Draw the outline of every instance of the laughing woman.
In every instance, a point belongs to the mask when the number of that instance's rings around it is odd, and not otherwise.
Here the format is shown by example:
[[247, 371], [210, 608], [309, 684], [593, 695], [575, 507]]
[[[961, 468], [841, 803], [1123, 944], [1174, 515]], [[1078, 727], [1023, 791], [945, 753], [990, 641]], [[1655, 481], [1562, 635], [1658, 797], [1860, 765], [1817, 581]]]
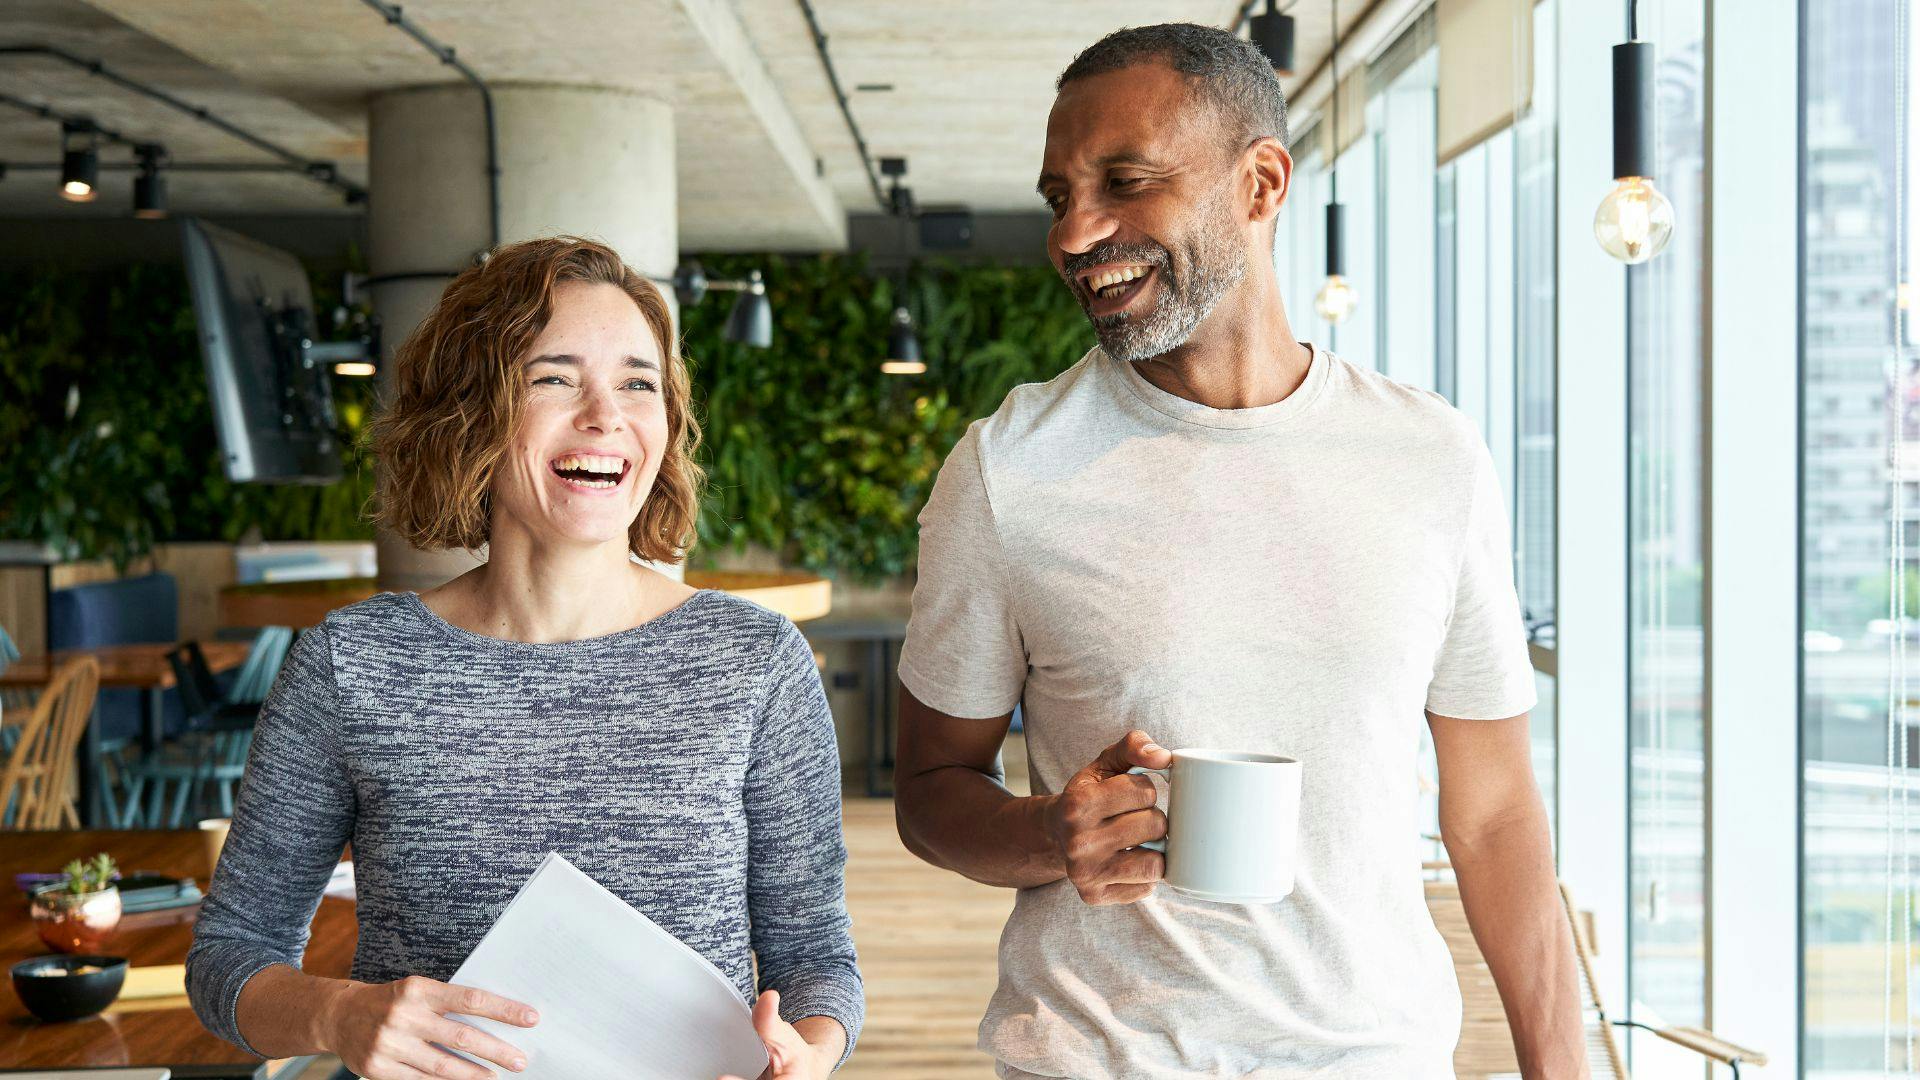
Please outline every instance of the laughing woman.
[[[368, 1080], [495, 1075], [436, 1046], [456, 1047], [509, 1074], [525, 1066], [521, 1050], [445, 1014], [482, 1015], [525, 1028], [539, 1021], [525, 1005], [445, 983], [547, 852], [555, 850], [717, 966], [748, 1002], [779, 1079], [826, 1077], [850, 1050], [864, 1012], [844, 896], [837, 745], [810, 648], [787, 619], [724, 594], [690, 589], [633, 560], [675, 561], [691, 541], [699, 482], [688, 382], [662, 295], [605, 246], [564, 237], [509, 246], [460, 276], [397, 355], [390, 409], [376, 425], [380, 523], [420, 548], [488, 548], [487, 563], [429, 593], [389, 593], [335, 612], [300, 638], [262, 712], [237, 812], [188, 956], [188, 993], [208, 1028], [264, 1058], [331, 1052]], [[360, 937], [350, 980], [311, 977], [299, 968], [308, 925], [343, 846], [353, 844]]]

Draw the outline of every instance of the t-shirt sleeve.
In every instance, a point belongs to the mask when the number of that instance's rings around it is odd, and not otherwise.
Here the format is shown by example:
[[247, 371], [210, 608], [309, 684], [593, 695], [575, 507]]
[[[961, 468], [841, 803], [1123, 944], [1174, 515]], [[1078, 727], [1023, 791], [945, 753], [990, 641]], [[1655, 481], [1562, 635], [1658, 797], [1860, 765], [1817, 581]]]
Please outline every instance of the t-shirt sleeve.
[[1501, 719], [1527, 713], [1537, 703], [1535, 684], [1512, 571], [1511, 539], [1505, 505], [1489, 451], [1480, 443], [1475, 456], [1476, 475], [1451, 610], [1428, 690], [1426, 710], [1439, 715], [1464, 719]]
[[1011, 601], [1008, 571], [981, 465], [977, 422], [958, 442], [942, 466], [929, 500], [920, 517], [918, 572], [907, 635], [900, 658], [899, 675], [906, 688], [922, 703], [948, 716], [986, 718], [1008, 715], [1018, 703], [1027, 673], [1027, 657]]

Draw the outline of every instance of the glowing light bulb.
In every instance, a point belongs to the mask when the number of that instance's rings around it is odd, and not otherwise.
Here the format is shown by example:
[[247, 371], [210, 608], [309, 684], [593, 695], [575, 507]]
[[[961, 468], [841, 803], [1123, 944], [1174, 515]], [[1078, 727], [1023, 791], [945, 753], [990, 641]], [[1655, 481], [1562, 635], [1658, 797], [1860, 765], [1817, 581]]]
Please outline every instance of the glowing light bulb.
[[1329, 277], [1315, 298], [1315, 308], [1318, 314], [1329, 323], [1336, 324], [1343, 322], [1353, 312], [1358, 302], [1358, 293], [1342, 275], [1334, 274]]
[[1661, 252], [1670, 240], [1674, 224], [1673, 206], [1647, 177], [1621, 177], [1612, 191], [1601, 202], [1594, 217], [1594, 234], [1599, 244], [1609, 255], [1626, 264], [1641, 264]]
[[85, 182], [74, 180], [63, 183], [62, 195], [70, 201], [91, 201], [94, 197], [93, 187]]

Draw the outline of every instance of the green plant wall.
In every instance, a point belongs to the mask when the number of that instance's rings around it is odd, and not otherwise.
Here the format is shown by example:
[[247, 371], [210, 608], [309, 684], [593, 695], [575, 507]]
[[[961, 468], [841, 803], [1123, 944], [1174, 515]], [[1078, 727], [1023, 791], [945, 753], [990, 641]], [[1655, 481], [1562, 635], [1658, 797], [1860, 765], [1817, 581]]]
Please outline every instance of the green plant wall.
[[[356, 448], [373, 389], [369, 380], [335, 380], [342, 443], [356, 447], [345, 463], [345, 480], [329, 487], [232, 484], [222, 470], [184, 273], [173, 267], [138, 265], [105, 272], [32, 271], [0, 274], [0, 538], [47, 542], [70, 558], [108, 558], [123, 567], [162, 540], [235, 540], [255, 528], [264, 539], [352, 539], [372, 536], [359, 513], [371, 489], [371, 462]], [[328, 307], [331, 290], [316, 281], [316, 303]]]
[[[701, 455], [710, 475], [695, 562], [752, 543], [773, 549], [790, 565], [868, 580], [911, 570], [917, 549], [916, 519], [944, 456], [972, 419], [993, 412], [1012, 385], [1051, 377], [1075, 361], [1093, 341], [1083, 315], [1049, 267], [915, 267], [909, 298], [930, 370], [923, 376], [888, 376], [879, 371], [897, 280], [873, 273], [859, 256], [719, 256], [706, 259], [712, 277], [736, 277], [758, 267], [766, 277], [775, 320], [774, 347], [762, 351], [728, 343], [721, 334], [733, 295], [719, 292], [683, 313], [686, 347], [707, 436]], [[33, 272], [0, 275], [0, 538], [51, 542], [76, 558], [108, 557], [123, 565], [164, 540], [235, 540], [255, 528], [265, 540], [370, 538], [363, 514], [374, 470], [359, 435], [372, 404], [372, 380], [335, 379], [342, 440], [353, 448], [344, 482], [325, 487], [231, 484], [221, 470], [186, 281], [176, 267], [137, 266], [109, 272]], [[333, 303], [329, 283], [315, 281], [316, 300], [324, 309]]]
[[752, 542], [772, 548], [789, 564], [868, 580], [911, 570], [917, 550], [917, 519], [941, 461], [972, 419], [992, 413], [1013, 385], [1050, 378], [1077, 360], [1094, 340], [1078, 306], [1050, 267], [919, 266], [909, 275], [909, 303], [930, 370], [922, 376], [888, 376], [879, 371], [898, 280], [873, 273], [860, 256], [823, 255], [811, 257], [711, 257], [706, 268], [716, 278], [739, 277], [758, 267], [766, 278], [775, 324], [773, 346], [763, 351], [725, 342], [723, 332], [733, 294], [717, 293], [682, 314], [686, 349], [705, 420], [710, 487], [701, 522], [701, 557]]

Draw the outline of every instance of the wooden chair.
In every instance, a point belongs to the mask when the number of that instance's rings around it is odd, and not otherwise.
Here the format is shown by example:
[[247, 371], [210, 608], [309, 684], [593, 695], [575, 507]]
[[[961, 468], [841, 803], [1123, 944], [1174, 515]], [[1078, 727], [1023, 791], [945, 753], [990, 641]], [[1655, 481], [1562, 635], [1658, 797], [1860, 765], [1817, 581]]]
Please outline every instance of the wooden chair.
[[[1424, 882], [1429, 910], [1453, 957], [1463, 1005], [1462, 1031], [1453, 1062], [1458, 1080], [1488, 1080], [1519, 1077], [1520, 1070], [1503, 1006], [1488, 966], [1470, 930], [1456, 881], [1448, 877]], [[1594, 969], [1595, 950], [1590, 922], [1576, 909], [1564, 884], [1560, 890], [1563, 909], [1570, 923], [1577, 958], [1588, 1062], [1593, 1080], [1631, 1080], [1615, 1029], [1616, 1025], [1638, 1027], [1730, 1067], [1737, 1079], [1742, 1065], [1765, 1066], [1766, 1054], [1727, 1042], [1698, 1028], [1668, 1028], [1610, 1020], [1601, 999]], [[1435, 863], [1426, 869], [1447, 871], [1446, 863]]]
[[16, 830], [78, 828], [79, 822], [73, 798], [74, 757], [94, 705], [99, 682], [99, 664], [91, 658], [82, 658], [62, 665], [28, 716], [0, 774], [0, 825]]

